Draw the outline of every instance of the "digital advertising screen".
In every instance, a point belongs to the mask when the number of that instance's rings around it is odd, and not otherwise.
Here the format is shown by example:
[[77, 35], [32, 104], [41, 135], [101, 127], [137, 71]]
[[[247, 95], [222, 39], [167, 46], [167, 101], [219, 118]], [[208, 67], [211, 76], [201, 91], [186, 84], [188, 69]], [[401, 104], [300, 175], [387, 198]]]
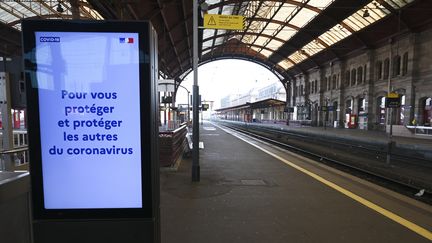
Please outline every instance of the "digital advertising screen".
[[44, 205], [45, 209], [86, 209], [109, 208], [142, 208], [142, 203], [140, 115], [140, 99], [139, 38], [138, 33], [92, 32], [54, 32], [36, 31], [35, 36], [35, 59], [37, 64], [36, 77], [38, 90], [40, 138], [41, 146]]
[[82, 219], [149, 219], [154, 217], [157, 206], [158, 185], [157, 128], [154, 121], [157, 105], [157, 96], [152, 65], [157, 62], [156, 36], [149, 22], [34, 20], [25, 20], [22, 24], [23, 54], [25, 70], [28, 122], [28, 132], [33, 215], [33, 220]]

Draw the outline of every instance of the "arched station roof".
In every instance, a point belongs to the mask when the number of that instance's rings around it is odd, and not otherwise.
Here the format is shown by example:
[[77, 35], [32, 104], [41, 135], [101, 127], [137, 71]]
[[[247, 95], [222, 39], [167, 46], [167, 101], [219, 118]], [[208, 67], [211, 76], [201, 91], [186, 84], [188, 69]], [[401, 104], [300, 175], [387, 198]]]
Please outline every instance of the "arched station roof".
[[[432, 0], [272, 0], [264, 1], [242, 0], [206, 0], [208, 7], [207, 12], [213, 14], [227, 14], [242, 15], [246, 17], [246, 28], [242, 30], [217, 30], [200, 28], [199, 35], [200, 62], [204, 63], [225, 58], [236, 58], [250, 60], [258, 63], [277, 73], [281, 80], [288, 80], [298, 74], [336, 59], [341, 59], [354, 50], [371, 48], [400, 34], [421, 30], [431, 24], [432, 8]], [[182, 80], [192, 67], [192, 0], [64, 0], [33, 1], [0, 1], [0, 55], [20, 55], [21, 49], [20, 20], [24, 18], [67, 18], [125, 20], [151, 20], [158, 34], [159, 42], [159, 69], [163, 77]], [[203, 20], [201, 14], [200, 26]]]

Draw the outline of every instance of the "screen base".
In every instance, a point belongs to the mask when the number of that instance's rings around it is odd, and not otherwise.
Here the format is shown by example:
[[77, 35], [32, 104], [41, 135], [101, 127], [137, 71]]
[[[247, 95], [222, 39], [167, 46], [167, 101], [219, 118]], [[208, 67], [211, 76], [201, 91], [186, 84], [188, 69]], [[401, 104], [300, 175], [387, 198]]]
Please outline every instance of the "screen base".
[[34, 243], [90, 243], [104, 242], [105, 243], [114, 243], [123, 242], [132, 243], [157, 242], [156, 226], [155, 221], [138, 219], [109, 219], [105, 220], [83, 220], [75, 221], [55, 220], [33, 221]]

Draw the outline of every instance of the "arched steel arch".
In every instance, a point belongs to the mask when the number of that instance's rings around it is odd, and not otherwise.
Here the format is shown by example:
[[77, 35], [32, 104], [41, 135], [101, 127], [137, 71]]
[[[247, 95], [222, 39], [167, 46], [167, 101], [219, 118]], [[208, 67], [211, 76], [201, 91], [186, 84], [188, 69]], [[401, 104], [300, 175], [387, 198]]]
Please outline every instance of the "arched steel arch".
[[[285, 83], [289, 80], [293, 79], [285, 70], [278, 68], [272, 63], [257, 57], [253, 58], [250, 56], [243, 54], [238, 54], [240, 53], [235, 54], [229, 53], [231, 54], [217, 55], [212, 57], [211, 55], [206, 56], [198, 63], [198, 67], [210, 63], [214, 61], [232, 59], [248, 61], [259, 65], [265, 68], [275, 75], [284, 86], [285, 88]], [[188, 68], [183, 74], [176, 78], [176, 86], [175, 95], [177, 92], [178, 86], [183, 82], [184, 78], [188, 75], [194, 70]]]

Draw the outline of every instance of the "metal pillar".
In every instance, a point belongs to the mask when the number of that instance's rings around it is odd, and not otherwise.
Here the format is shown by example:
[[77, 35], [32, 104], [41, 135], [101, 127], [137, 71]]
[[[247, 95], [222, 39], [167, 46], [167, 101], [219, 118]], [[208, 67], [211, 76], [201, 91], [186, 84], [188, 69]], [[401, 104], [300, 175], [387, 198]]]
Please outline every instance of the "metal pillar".
[[[390, 130], [388, 134], [388, 147], [386, 159], [386, 163], [389, 164], [390, 164], [391, 159], [392, 139], [392, 118], [393, 120], [392, 113], [392, 108], [387, 108], [387, 114], [388, 122], [390, 126]], [[393, 61], [392, 44], [392, 40], [390, 39], [389, 63], [388, 78], [388, 91], [386, 99], [387, 99], [389, 94], [391, 93], [391, 78], [393, 74]], [[386, 126], [387, 128], [387, 123]]]
[[[13, 149], [13, 134], [11, 114], [11, 99], [9, 85], [9, 79], [7, 73], [3, 72], [0, 72], [0, 91], [1, 95], [0, 100], [1, 111], [2, 123], [2, 141], [3, 145], [2, 150], [8, 150]], [[15, 166], [14, 161], [12, 158], [14, 154], [5, 154], [3, 158], [4, 164], [4, 171], [15, 171]], [[5, 59], [2, 60], [5, 62]]]
[[198, 107], [199, 103], [199, 97], [198, 74], [198, 69], [197, 71], [198, 65], [198, 0], [193, 0], [193, 68], [194, 72], [193, 77], [194, 75], [193, 96], [193, 139], [192, 174], [192, 181], [196, 182], [200, 181], [199, 150], [199, 111]]

